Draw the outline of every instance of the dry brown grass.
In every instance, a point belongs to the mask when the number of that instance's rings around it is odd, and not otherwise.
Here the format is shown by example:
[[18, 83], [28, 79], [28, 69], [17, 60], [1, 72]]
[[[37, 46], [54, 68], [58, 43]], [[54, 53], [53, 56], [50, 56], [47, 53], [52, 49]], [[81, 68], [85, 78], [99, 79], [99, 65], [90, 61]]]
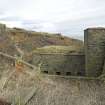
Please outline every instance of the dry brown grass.
[[[2, 88], [2, 84], [4, 81], [8, 76], [14, 69], [12, 67], [12, 70], [8, 70], [8, 72], [5, 71], [2, 75], [1, 79], [0, 80], [1, 85], [0, 88], [0, 96], [3, 97], [16, 105], [24, 105], [26, 101], [26, 100], [30, 99], [29, 100], [27, 103], [27, 105], [105, 105], [105, 86], [104, 82], [96, 80], [72, 79], [66, 79], [62, 77], [44, 75], [40, 73], [40, 66], [39, 69], [37, 72], [30, 70], [32, 69], [26, 68], [23, 70], [26, 71], [17, 75], [17, 73], [10, 78], [7, 85], [3, 90]], [[27, 97], [31, 97], [32, 98], [27, 98]]]

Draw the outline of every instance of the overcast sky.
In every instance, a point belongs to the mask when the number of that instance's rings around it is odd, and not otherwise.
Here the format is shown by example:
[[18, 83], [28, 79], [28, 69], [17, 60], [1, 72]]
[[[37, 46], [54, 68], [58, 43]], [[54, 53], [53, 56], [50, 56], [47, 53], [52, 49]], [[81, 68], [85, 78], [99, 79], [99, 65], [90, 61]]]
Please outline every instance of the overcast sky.
[[83, 39], [83, 30], [88, 27], [105, 27], [105, 0], [0, 0], [0, 22], [3, 23], [7, 24], [7, 26], [12, 27], [18, 27], [35, 30], [35, 31], [54, 32], [61, 33], [68, 36], [76, 38]]

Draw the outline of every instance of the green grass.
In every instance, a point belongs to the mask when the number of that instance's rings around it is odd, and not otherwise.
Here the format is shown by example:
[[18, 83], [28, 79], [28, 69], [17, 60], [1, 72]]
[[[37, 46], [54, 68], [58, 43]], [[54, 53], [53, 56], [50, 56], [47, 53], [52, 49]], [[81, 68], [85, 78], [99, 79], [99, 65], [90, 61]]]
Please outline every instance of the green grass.
[[47, 46], [35, 49], [34, 52], [35, 53], [68, 53], [66, 54], [73, 53], [83, 53], [83, 52], [82, 48], [75, 46], [57, 46], [51, 45], [53, 46]]

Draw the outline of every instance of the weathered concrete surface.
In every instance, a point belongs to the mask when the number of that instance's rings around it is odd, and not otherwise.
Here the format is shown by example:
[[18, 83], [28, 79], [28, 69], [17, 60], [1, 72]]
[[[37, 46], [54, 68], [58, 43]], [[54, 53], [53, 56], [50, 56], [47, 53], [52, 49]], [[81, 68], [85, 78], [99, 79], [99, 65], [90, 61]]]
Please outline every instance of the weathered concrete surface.
[[53, 54], [34, 54], [33, 57], [32, 61], [28, 61], [34, 65], [39, 66], [37, 65], [41, 63], [42, 64], [41, 67], [41, 71], [49, 74], [61, 75], [65, 75], [72, 76], [70, 75], [78, 76], [76, 75], [80, 76], [84, 76], [85, 74], [85, 56], [83, 55], [77, 55], [79, 54], [75, 55], [77, 54], [72, 55], [64, 54], [55, 54], [51, 53]]
[[84, 44], [85, 48], [85, 52], [86, 66], [86, 70], [87, 76], [94, 76], [96, 77], [102, 74], [103, 66], [104, 66], [105, 52], [105, 28], [89, 28], [91, 29], [86, 29], [84, 33], [85, 34], [84, 38], [85, 36], [84, 40], [85, 46]]

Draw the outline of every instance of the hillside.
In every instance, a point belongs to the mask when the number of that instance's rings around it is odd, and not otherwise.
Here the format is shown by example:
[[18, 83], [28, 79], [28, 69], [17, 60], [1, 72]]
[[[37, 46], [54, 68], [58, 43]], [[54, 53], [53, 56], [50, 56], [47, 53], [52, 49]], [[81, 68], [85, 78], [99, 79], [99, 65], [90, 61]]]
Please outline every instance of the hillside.
[[49, 45], [51, 46], [45, 46], [40, 48], [36, 48], [33, 52], [34, 54], [37, 53], [56, 53], [69, 54], [75, 53], [79, 54], [83, 53], [82, 54], [84, 53], [83, 47], [79, 46], [73, 46], [75, 45], [69, 46], [61, 46], [55, 45], [57, 46], [53, 45]]
[[18, 44], [18, 45], [23, 51], [30, 52], [33, 50], [35, 50], [37, 48], [47, 46], [53, 45], [68, 46], [83, 46], [83, 42], [79, 40], [70, 38], [65, 36], [63, 36], [60, 34], [55, 34], [40, 32], [29, 31], [22, 29], [14, 28], [12, 29], [8, 29], [9, 34], [8, 32], [9, 37], [13, 40], [13, 42]]
[[42, 32], [38, 32], [30, 31], [24, 29], [14, 28], [9, 28], [4, 25], [5, 24], [0, 24], [0, 42], [1, 40], [0, 47], [0, 51], [5, 52], [11, 55], [26, 55], [30, 53], [31, 53], [38, 48], [40, 48], [42, 47], [43, 50], [43, 47], [48, 46], [71, 46], [71, 48], [78, 48], [78, 47], [82, 48], [83, 46], [83, 42], [79, 40], [70, 38], [65, 36], [63, 36], [60, 34], [54, 34]]

